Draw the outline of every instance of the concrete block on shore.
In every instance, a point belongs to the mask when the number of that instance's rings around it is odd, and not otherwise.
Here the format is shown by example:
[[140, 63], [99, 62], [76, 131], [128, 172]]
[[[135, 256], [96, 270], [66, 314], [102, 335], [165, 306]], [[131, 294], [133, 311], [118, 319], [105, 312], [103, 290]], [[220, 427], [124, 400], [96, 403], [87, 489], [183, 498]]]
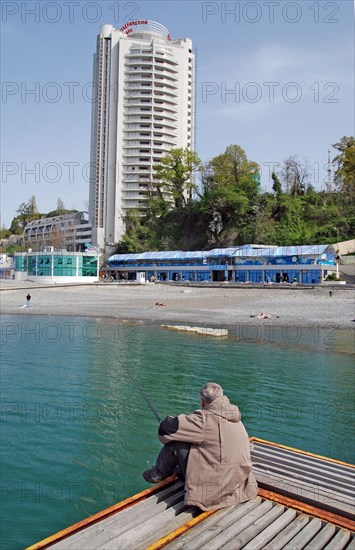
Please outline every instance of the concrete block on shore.
[[201, 335], [209, 336], [213, 337], [224, 338], [228, 337], [228, 330], [226, 329], [213, 328], [203, 327], [197, 327], [177, 325], [161, 325], [161, 328], [166, 328], [164, 329], [193, 333]]

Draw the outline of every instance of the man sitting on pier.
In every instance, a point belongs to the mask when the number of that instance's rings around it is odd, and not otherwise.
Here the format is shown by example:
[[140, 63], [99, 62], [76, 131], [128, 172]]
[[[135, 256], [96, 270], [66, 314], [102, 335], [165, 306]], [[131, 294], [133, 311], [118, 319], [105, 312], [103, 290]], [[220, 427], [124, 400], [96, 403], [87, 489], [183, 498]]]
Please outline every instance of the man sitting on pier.
[[223, 508], [249, 500], [257, 495], [257, 484], [253, 474], [248, 435], [241, 421], [241, 417], [238, 407], [231, 404], [228, 398], [224, 396], [222, 387], [215, 383], [207, 383], [200, 389], [200, 398], [202, 408], [189, 415], [181, 414], [175, 417], [168, 416], [161, 422], [157, 436], [164, 445], [157, 458], [155, 467], [143, 473], [144, 479], [150, 483], [157, 483], [174, 474], [185, 480], [185, 504], [197, 506], [203, 510]]

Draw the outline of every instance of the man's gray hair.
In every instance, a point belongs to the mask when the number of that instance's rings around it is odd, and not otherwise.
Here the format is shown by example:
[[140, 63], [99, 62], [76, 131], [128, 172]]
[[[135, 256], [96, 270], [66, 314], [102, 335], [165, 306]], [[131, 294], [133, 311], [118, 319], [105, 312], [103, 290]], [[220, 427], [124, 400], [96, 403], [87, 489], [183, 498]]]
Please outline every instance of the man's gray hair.
[[218, 384], [211, 382], [207, 382], [200, 390], [200, 398], [208, 405], [214, 401], [217, 397], [219, 397], [223, 396], [223, 391], [222, 387]]

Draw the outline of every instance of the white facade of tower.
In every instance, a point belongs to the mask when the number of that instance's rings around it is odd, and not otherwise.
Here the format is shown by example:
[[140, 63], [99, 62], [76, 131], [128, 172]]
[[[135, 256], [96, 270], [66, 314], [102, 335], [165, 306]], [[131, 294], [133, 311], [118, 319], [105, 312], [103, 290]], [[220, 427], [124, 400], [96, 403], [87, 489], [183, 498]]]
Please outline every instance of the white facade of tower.
[[89, 210], [93, 233], [93, 243], [104, 247], [118, 243], [125, 230], [124, 219], [130, 209], [134, 208], [144, 211], [149, 187], [154, 177], [153, 166], [172, 148], [194, 148], [194, 58], [191, 39], [171, 40], [166, 29], [159, 24], [148, 21], [129, 22], [120, 31], [107, 24], [103, 26], [97, 38], [97, 50], [94, 56], [94, 70], [93, 79], [97, 100], [93, 102], [92, 121], [90, 191]]

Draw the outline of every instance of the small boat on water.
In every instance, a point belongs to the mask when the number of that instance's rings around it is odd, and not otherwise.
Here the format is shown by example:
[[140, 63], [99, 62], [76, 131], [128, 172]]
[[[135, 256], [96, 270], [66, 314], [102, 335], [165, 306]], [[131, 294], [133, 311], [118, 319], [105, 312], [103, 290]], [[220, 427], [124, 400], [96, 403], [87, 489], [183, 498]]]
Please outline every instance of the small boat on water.
[[214, 511], [203, 512], [197, 508], [184, 506], [184, 486], [182, 481], [171, 478], [106, 509], [31, 546], [26, 550], [38, 550], [47, 548], [58, 550], [98, 550], [102, 549], [129, 550], [157, 550], [164, 548], [171, 550], [216, 550], [221, 548], [228, 550], [288, 549], [329, 550], [355, 550], [355, 466], [346, 463], [256, 438], [251, 438], [251, 452], [253, 464], [253, 471], [259, 486], [258, 496], [250, 501], [234, 506]]

